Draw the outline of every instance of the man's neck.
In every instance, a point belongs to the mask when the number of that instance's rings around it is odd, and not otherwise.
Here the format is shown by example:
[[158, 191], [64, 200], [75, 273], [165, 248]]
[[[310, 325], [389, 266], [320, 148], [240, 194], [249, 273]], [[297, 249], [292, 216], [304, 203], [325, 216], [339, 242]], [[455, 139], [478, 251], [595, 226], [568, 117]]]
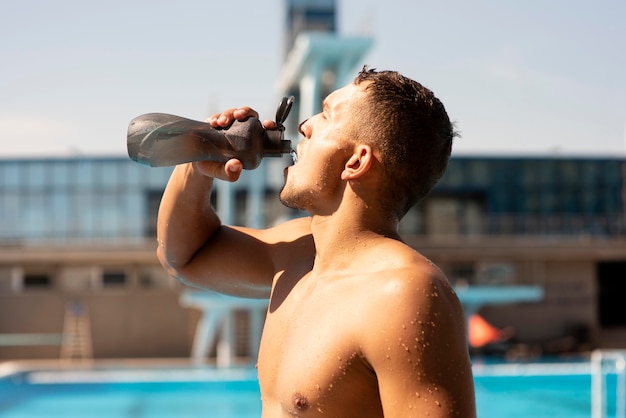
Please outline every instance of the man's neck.
[[362, 252], [375, 243], [379, 243], [381, 239], [401, 239], [397, 231], [397, 219], [369, 208], [352, 208], [348, 211], [340, 209], [330, 216], [312, 215], [311, 229], [316, 248], [316, 256], [314, 270], [322, 271], [328, 268], [336, 268], [348, 265]]

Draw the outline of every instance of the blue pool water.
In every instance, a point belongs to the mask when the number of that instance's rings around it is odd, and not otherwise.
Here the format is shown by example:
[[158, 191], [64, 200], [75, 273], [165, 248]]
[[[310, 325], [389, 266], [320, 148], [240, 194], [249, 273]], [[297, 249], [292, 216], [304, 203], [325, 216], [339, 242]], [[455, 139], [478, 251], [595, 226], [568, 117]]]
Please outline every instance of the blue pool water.
[[585, 376], [578, 375], [574, 376], [539, 376], [499, 377], [476, 377], [477, 408], [479, 412], [479, 417], [536, 418], [566, 418], [589, 418], [591, 411], [591, 379], [589, 375]]
[[29, 393], [16, 393], [10, 398], [0, 395], [0, 416], [8, 418], [32, 418], [36, 417], [57, 418], [113, 418], [148, 417], [152, 418], [169, 417], [194, 418], [207, 416], [241, 418], [258, 418], [261, 405], [257, 388], [254, 383], [206, 384], [196, 382], [192, 383], [89, 384], [85, 385], [69, 384], [32, 388], [28, 389]]
[[[123, 370], [69, 372], [56, 371], [20, 372], [0, 379], [0, 418], [153, 418], [168, 417], [189, 418], [210, 417], [233, 418], [259, 418], [261, 407], [258, 384], [253, 370], [241, 370], [232, 374], [215, 370], [188, 370], [135, 371]], [[565, 365], [555, 369], [549, 365], [539, 365], [533, 369], [517, 369], [493, 367], [479, 367], [475, 369], [475, 382], [478, 414], [479, 418], [561, 418], [589, 418], [591, 409], [591, 380], [588, 365], [576, 364], [571, 366]], [[614, 382], [608, 380], [609, 388], [615, 388]], [[613, 403], [609, 398], [609, 415]]]
[[210, 417], [241, 418], [260, 417], [261, 404], [258, 384], [254, 370], [239, 371], [229, 374], [214, 370], [175, 370], [155, 371], [143, 370], [126, 370], [55, 372], [48, 371], [16, 374], [0, 380], [0, 417], [5, 418], [163, 418], [168, 417], [187, 418]]

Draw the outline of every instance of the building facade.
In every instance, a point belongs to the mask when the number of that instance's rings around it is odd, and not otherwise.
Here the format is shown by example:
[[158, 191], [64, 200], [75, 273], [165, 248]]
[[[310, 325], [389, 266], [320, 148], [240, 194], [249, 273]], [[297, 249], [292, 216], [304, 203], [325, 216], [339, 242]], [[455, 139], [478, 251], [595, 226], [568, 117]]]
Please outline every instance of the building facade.
[[[459, 291], [472, 286], [493, 286], [536, 285], [545, 290], [543, 300], [534, 303], [486, 304], [480, 312], [495, 325], [515, 328], [518, 342], [540, 346], [544, 351], [568, 351], [560, 345], [575, 332], [587, 346], [620, 347], [626, 346], [626, 316], [620, 297], [626, 286], [626, 243], [624, 193], [625, 159], [621, 158], [477, 157], [452, 157], [448, 171], [430, 195], [407, 214], [400, 227], [407, 242], [439, 265]], [[186, 288], [167, 275], [157, 262], [155, 231], [157, 209], [172, 168], [145, 168], [124, 157], [0, 160], [0, 335], [63, 334], [67, 306], [78, 302], [88, 311], [94, 357], [188, 357], [200, 312], [180, 306], [180, 295]], [[246, 172], [241, 181], [226, 188], [217, 184], [213, 198], [216, 207], [233, 211], [229, 216], [234, 224], [268, 226], [285, 219], [302, 215], [281, 206], [276, 197], [282, 182], [282, 172], [266, 164], [256, 171]], [[61, 347], [57, 344], [3, 344], [0, 338], [0, 358], [58, 357]]]

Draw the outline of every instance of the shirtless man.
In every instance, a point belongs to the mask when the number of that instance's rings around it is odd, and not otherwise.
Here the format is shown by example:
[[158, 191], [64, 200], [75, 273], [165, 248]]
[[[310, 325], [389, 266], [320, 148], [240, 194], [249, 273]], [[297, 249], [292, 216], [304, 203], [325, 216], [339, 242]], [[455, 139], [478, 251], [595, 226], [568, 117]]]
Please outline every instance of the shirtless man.
[[[182, 281], [232, 295], [270, 300], [257, 362], [264, 417], [475, 417], [473, 381], [467, 347], [463, 312], [455, 293], [439, 268], [403, 242], [397, 231], [398, 222], [408, 209], [425, 195], [445, 171], [454, 134], [443, 105], [425, 87], [394, 72], [380, 72], [364, 69], [353, 82], [326, 97], [322, 112], [301, 123], [299, 130], [303, 137], [297, 147], [298, 163], [285, 169], [285, 184], [279, 195], [284, 205], [308, 211], [310, 215], [264, 230], [222, 225], [209, 201], [213, 178], [236, 182], [243, 168], [237, 159], [225, 163], [199, 162], [176, 166], [162, 200], [158, 222], [158, 256], [167, 270]], [[215, 127], [227, 127], [234, 121], [258, 115], [246, 106], [215, 115], [208, 120]]]

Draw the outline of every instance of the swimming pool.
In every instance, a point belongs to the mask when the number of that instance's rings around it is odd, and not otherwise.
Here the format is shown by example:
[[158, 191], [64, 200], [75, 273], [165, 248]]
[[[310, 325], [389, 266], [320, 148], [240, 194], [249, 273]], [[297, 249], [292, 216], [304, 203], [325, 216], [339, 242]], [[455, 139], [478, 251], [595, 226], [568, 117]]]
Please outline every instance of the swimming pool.
[[143, 369], [124, 369], [108, 368], [95, 370], [68, 370], [22, 371], [0, 379], [0, 418], [157, 418], [166, 417], [195, 418], [201, 417], [258, 418], [260, 414], [261, 404], [255, 369], [222, 370], [209, 368]]
[[517, 418], [589, 418], [591, 414], [591, 382], [590, 365], [586, 362], [567, 363], [501, 364], [497, 365], [475, 366], [475, 385], [478, 416], [482, 418], [494, 418], [498, 417]]
[[[207, 368], [143, 368], [129, 369], [113, 368], [74, 370], [47, 370], [19, 371], [0, 378], [0, 418], [157, 418], [166, 417], [197, 418], [202, 417], [245, 418], [260, 417], [261, 404], [255, 370], [247, 368], [224, 370]], [[589, 418], [591, 409], [591, 376], [588, 362], [552, 364], [478, 364], [474, 367], [478, 414], [479, 418], [561, 418]], [[609, 415], [614, 414], [609, 405]], [[609, 379], [609, 386], [614, 385]]]

